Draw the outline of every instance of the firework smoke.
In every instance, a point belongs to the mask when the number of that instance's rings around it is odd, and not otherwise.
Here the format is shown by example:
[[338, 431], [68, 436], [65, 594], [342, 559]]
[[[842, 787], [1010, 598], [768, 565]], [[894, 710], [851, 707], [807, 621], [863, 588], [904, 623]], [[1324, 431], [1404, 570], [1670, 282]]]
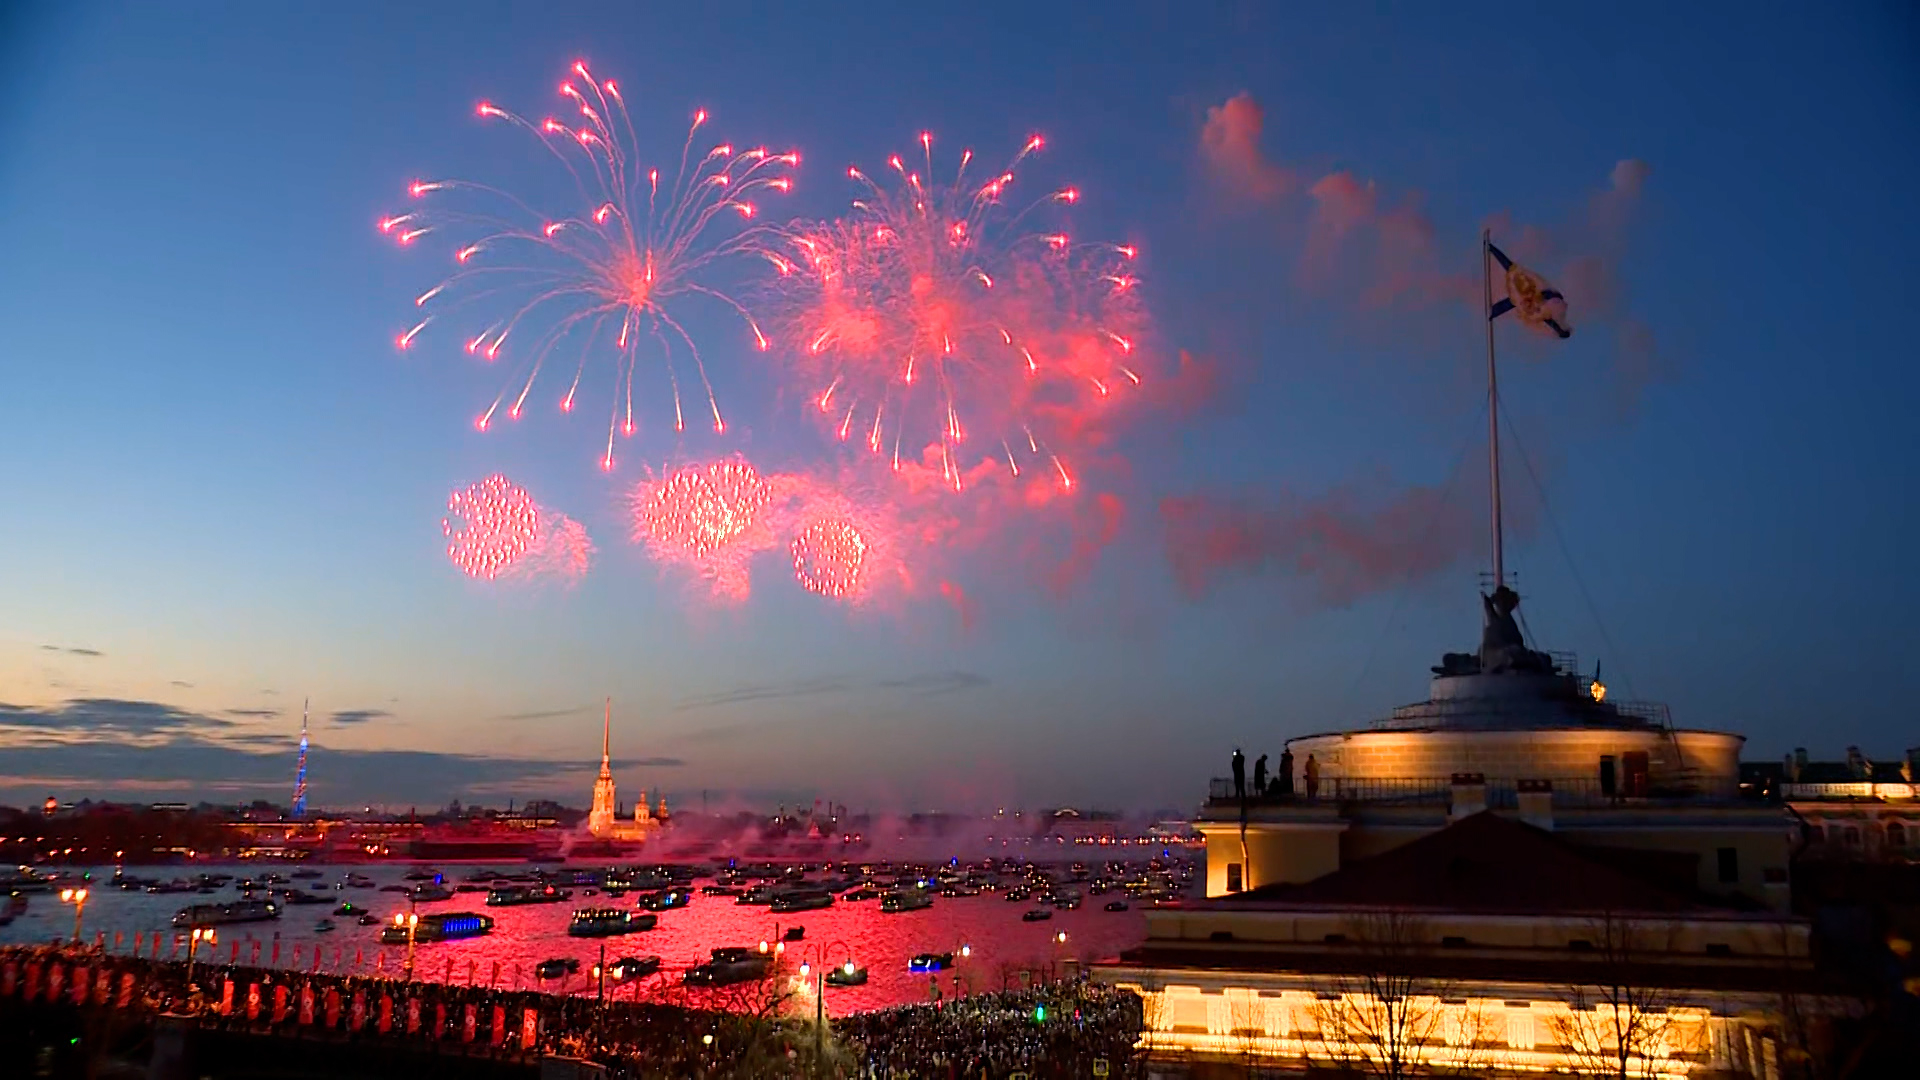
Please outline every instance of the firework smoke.
[[543, 369], [557, 353], [574, 360], [572, 378], [556, 405], [571, 413], [590, 357], [597, 348], [614, 353], [613, 402], [602, 468], [612, 469], [615, 437], [638, 431], [633, 404], [636, 369], [643, 347], [663, 358], [676, 433], [686, 426], [675, 353], [692, 363], [715, 432], [726, 427], [699, 351], [676, 312], [696, 296], [729, 308], [743, 320], [757, 349], [769, 347], [758, 325], [717, 281], [723, 263], [768, 254], [769, 232], [756, 224], [758, 195], [789, 190], [798, 155], [722, 144], [697, 149], [694, 140], [709, 116], [697, 111], [671, 177], [639, 164], [637, 138], [619, 86], [576, 63], [559, 90], [576, 119], [531, 121], [488, 102], [477, 106], [478, 116], [524, 129], [566, 167], [582, 200], [564, 212], [541, 213], [534, 202], [479, 183], [450, 179], [413, 182], [408, 190], [422, 208], [382, 219], [378, 228], [405, 247], [430, 238], [450, 240], [456, 271], [414, 299], [423, 316], [396, 340], [406, 350], [430, 327], [444, 323], [468, 325], [465, 352], [489, 361], [511, 356], [519, 370], [474, 423], [484, 432], [500, 413], [518, 420]]
[[1036, 229], [1037, 222], [1081, 197], [1075, 188], [1054, 189], [1011, 213], [1006, 207], [1019, 165], [1043, 144], [1036, 135], [1004, 170], [970, 177], [971, 151], [963, 152], [949, 182], [935, 182], [931, 135], [924, 134], [917, 164], [891, 157], [886, 187], [854, 167], [847, 174], [863, 189], [847, 219], [793, 229], [785, 258], [776, 258], [790, 324], [786, 338], [794, 363], [812, 385], [808, 399], [826, 427], [841, 441], [859, 445], [897, 470], [923, 455], [937, 456], [944, 484], [958, 491], [977, 462], [993, 460], [1013, 477], [1032, 471], [1067, 489], [1075, 483], [1068, 459], [1076, 438], [1118, 393], [1141, 383], [1137, 351], [1143, 324], [1132, 246], [1077, 242], [1062, 228]]

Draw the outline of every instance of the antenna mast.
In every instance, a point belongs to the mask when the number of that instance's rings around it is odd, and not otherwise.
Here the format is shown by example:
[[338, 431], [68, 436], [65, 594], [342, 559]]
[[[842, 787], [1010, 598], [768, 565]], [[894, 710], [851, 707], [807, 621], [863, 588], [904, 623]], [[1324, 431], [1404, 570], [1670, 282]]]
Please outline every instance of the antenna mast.
[[1483, 286], [1483, 315], [1486, 325], [1489, 431], [1489, 462], [1491, 505], [1491, 537], [1492, 569], [1496, 590], [1504, 585], [1502, 493], [1500, 472], [1497, 373], [1495, 360], [1493, 307], [1490, 262], [1490, 229], [1483, 229], [1482, 242]]

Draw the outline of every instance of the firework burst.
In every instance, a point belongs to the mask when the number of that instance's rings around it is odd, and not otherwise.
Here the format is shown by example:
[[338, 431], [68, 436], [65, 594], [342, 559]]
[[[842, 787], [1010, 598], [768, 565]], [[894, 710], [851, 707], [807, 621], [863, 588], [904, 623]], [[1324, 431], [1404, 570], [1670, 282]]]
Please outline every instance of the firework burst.
[[783, 280], [795, 360], [814, 382], [809, 400], [839, 440], [859, 443], [900, 470], [903, 459], [938, 458], [944, 483], [959, 491], [971, 469], [964, 447], [978, 445], [972, 460], [998, 459], [1014, 478], [1037, 465], [1064, 489], [1075, 483], [1064, 454], [1118, 392], [1141, 383], [1135, 358], [1143, 321], [1131, 246], [1076, 242], [1062, 229], [1038, 229], [1035, 224], [1081, 198], [1075, 188], [1056, 189], [1009, 211], [1018, 167], [1043, 144], [1036, 135], [1004, 169], [986, 176], [969, 175], [973, 152], [963, 152], [949, 182], [935, 182], [931, 135], [922, 134], [919, 162], [890, 158], [884, 186], [857, 168], [847, 170], [862, 191], [847, 219], [790, 230], [784, 254], [768, 256]]
[[593, 549], [584, 527], [565, 516], [543, 510], [526, 490], [498, 473], [450, 494], [441, 527], [447, 543], [446, 554], [455, 567], [473, 579], [489, 581], [505, 577], [557, 577], [570, 582], [585, 574]]
[[493, 187], [462, 180], [415, 181], [408, 189], [421, 208], [381, 219], [379, 229], [405, 247], [433, 237], [450, 240], [455, 271], [414, 300], [422, 316], [396, 340], [406, 350], [432, 325], [462, 323], [464, 351], [488, 361], [510, 356], [519, 368], [474, 424], [485, 431], [503, 409], [508, 419], [518, 419], [549, 358], [564, 354], [575, 369], [557, 407], [571, 413], [591, 354], [608, 348], [616, 356], [613, 405], [601, 468], [612, 469], [615, 436], [635, 434], [634, 381], [642, 351], [663, 358], [676, 433], [686, 424], [675, 354], [691, 360], [715, 432], [726, 429], [698, 347], [676, 314], [682, 303], [699, 296], [731, 310], [743, 320], [757, 349], [769, 346], [758, 324], [714, 280], [718, 266], [735, 259], [774, 254], [766, 243], [772, 234], [756, 223], [760, 195], [790, 190], [799, 155], [719, 143], [701, 151], [694, 142], [709, 116], [696, 112], [671, 177], [638, 162], [638, 140], [620, 88], [613, 80], [599, 80], [580, 62], [558, 89], [576, 118], [531, 120], [485, 101], [476, 107], [479, 117], [517, 126], [535, 137], [571, 174], [581, 201], [563, 213], [543, 214], [529, 202]]
[[636, 485], [629, 497], [633, 536], [661, 564], [685, 567], [710, 584], [716, 594], [735, 600], [745, 599], [749, 591], [748, 560], [773, 544], [766, 518], [775, 488], [744, 460], [732, 459], [700, 465], [691, 465]]

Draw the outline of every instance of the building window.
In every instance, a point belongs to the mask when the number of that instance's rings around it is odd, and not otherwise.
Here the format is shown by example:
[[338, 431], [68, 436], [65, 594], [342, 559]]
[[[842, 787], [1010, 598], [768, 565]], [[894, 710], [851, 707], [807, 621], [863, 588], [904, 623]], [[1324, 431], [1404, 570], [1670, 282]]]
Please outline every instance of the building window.
[[1861, 845], [1861, 833], [1859, 827], [1855, 826], [1846, 826], [1844, 833], [1845, 846], [1858, 849]]
[[1901, 849], [1906, 846], [1907, 836], [1905, 827], [1900, 821], [1893, 821], [1886, 824], [1886, 841], [1889, 848]]
[[1243, 890], [1242, 864], [1238, 863], [1229, 863], [1226, 868], [1226, 891], [1231, 892], [1238, 892]]
[[1740, 880], [1738, 862], [1738, 852], [1736, 848], [1730, 847], [1719, 847], [1717, 853], [1718, 881], [1723, 884], [1735, 884]]

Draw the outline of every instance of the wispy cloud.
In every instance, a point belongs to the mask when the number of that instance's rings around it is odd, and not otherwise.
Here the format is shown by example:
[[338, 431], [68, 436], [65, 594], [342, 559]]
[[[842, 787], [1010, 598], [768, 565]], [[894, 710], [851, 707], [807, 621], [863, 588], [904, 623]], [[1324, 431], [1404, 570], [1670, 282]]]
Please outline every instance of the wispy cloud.
[[597, 701], [585, 704], [549, 710], [507, 714], [493, 718], [503, 721], [528, 721], [552, 719], [578, 715], [597, 710], [601, 705]]
[[104, 656], [103, 652], [95, 649], [82, 647], [70, 647], [51, 644], [43, 644], [39, 647], [44, 651], [57, 652], [75, 656], [94, 658]]
[[193, 683], [181, 680], [171, 680], [171, 686], [178, 688], [193, 688], [194, 684]]
[[817, 696], [891, 692], [930, 696], [989, 686], [987, 677], [972, 672], [950, 671], [889, 678], [854, 678], [834, 677], [767, 684], [745, 684], [703, 695], [683, 699], [673, 706], [676, 713], [753, 702], [794, 699]]
[[232, 721], [155, 702], [106, 698], [74, 698], [51, 706], [19, 706], [0, 703], [0, 729], [55, 731], [81, 736], [151, 736], [175, 733], [220, 731], [233, 726]]
[[226, 715], [253, 718], [272, 718], [282, 715], [282, 710], [275, 708], [235, 708], [226, 710]]
[[684, 759], [672, 757], [649, 757], [638, 759], [613, 759], [612, 766], [616, 768], [675, 768], [682, 767], [687, 764]]
[[355, 709], [336, 711], [330, 714], [329, 720], [336, 725], [352, 725], [365, 723], [377, 719], [390, 718], [395, 714], [381, 709]]

